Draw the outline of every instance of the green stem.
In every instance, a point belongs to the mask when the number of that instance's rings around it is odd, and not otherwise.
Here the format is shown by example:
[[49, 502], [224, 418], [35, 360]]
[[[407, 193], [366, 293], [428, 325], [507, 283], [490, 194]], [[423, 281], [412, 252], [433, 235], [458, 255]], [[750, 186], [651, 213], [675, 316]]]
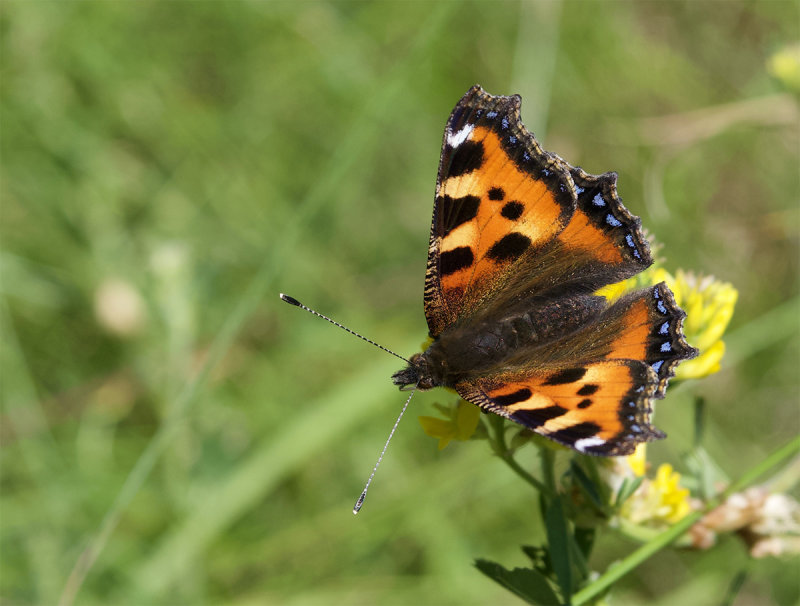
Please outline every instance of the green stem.
[[538, 491], [552, 497], [552, 491], [536, 478], [523, 469], [515, 460], [512, 455], [509, 454], [501, 457], [511, 469], [517, 473], [521, 477], [530, 484]]
[[605, 590], [622, 577], [634, 569], [650, 557], [679, 538], [707, 513], [718, 506], [732, 494], [739, 491], [753, 483], [759, 477], [800, 451], [800, 437], [797, 437], [751, 468], [736, 481], [716, 497], [710, 500], [702, 510], [692, 513], [658, 536], [648, 543], [644, 544], [626, 558], [611, 567], [596, 580], [573, 595], [571, 605], [578, 606], [587, 602]]
[[504, 429], [504, 421], [502, 417], [497, 416], [491, 419], [494, 432], [492, 438], [495, 452], [514, 472], [538, 491], [548, 495], [552, 495], [552, 491], [540, 481], [529, 473], [517, 463], [507, 445], [505, 440]]
[[556, 494], [555, 471], [555, 452], [549, 448], [541, 448], [540, 450], [541, 466], [543, 478], [545, 483], [549, 490], [549, 494]]

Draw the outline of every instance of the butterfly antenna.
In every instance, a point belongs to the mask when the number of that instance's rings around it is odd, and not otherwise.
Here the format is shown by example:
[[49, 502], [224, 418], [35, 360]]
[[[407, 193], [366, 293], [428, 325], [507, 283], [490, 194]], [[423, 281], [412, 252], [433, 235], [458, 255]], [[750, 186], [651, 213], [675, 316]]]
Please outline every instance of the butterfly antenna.
[[417, 388], [418, 384], [416, 384], [412, 390], [391, 430], [387, 439], [361, 494], [357, 500], [353, 508], [353, 515], [358, 514], [366, 498], [368, 489], [383, 458], [390, 442]]
[[284, 301], [292, 305], [299, 307], [304, 310], [327, 321], [336, 326], [361, 339], [398, 358], [408, 363], [411, 363], [407, 359], [379, 344], [344, 326], [324, 315], [319, 313], [312, 309], [304, 305], [294, 298], [280, 292], [280, 298]]

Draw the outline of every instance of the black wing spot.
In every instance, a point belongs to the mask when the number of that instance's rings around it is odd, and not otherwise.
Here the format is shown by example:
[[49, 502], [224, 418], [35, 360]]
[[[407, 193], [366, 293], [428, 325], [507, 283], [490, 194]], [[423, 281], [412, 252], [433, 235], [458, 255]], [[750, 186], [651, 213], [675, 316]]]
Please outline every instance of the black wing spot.
[[592, 400], [588, 398], [586, 398], [582, 400], [582, 401], [578, 403], [577, 408], [582, 409], [588, 408], [588, 407], [592, 405]]
[[549, 377], [544, 384], [547, 385], [558, 385], [572, 383], [578, 381], [586, 374], [587, 370], [586, 368], [579, 367], [577, 368], [573, 368], [562, 370]]
[[548, 437], [559, 442], [573, 444], [578, 440], [593, 437], [600, 431], [600, 427], [596, 424], [591, 422], [584, 422], [547, 434]]
[[488, 251], [487, 256], [494, 261], [503, 261], [516, 259], [526, 251], [531, 246], [531, 239], [521, 233], [513, 232], [508, 234], [495, 243]]
[[488, 192], [488, 196], [490, 200], [499, 201], [504, 199], [505, 193], [503, 189], [499, 187], [492, 187]]
[[463, 175], [481, 168], [484, 162], [484, 147], [482, 141], [473, 141], [467, 140], [454, 149], [449, 168], [447, 171], [447, 176], [458, 176]]
[[532, 394], [531, 390], [527, 388], [522, 388], [510, 394], [492, 397], [493, 402], [501, 406], [507, 406], [528, 400]]
[[576, 393], [581, 396], [588, 396], [592, 395], [598, 391], [600, 385], [594, 384], [586, 384], [580, 388]]
[[517, 201], [511, 201], [505, 204], [501, 212], [502, 216], [510, 220], [515, 220], [519, 218], [522, 214], [524, 210], [524, 205]]
[[457, 227], [475, 218], [481, 201], [479, 197], [470, 195], [458, 198], [452, 198], [446, 195], [438, 198], [437, 203], [439, 207], [438, 214], [442, 222], [440, 229], [441, 236], [445, 236]]
[[474, 256], [472, 250], [468, 247], [459, 247], [452, 250], [441, 253], [440, 258], [440, 271], [441, 275], [449, 275], [472, 265], [474, 261]]
[[559, 417], [568, 412], [565, 408], [555, 405], [547, 407], [529, 410], [518, 410], [511, 415], [512, 419], [532, 429], [535, 429], [543, 425], [552, 419]]

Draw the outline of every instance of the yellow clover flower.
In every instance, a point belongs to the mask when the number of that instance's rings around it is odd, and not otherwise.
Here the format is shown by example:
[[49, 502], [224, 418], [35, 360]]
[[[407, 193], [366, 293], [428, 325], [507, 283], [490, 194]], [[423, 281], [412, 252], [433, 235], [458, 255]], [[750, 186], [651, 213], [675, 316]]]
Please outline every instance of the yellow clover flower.
[[622, 517], [636, 525], [655, 525], [659, 526], [674, 524], [690, 513], [691, 509], [688, 489], [681, 487], [680, 482], [680, 474], [674, 471], [669, 463], [660, 464], [654, 479], [645, 480], [633, 496], [628, 499], [623, 506], [621, 512]]
[[676, 379], [700, 378], [717, 372], [720, 368], [720, 361], [725, 351], [725, 344], [721, 339], [732, 317], [739, 292], [729, 283], [718, 281], [712, 276], [698, 277], [693, 274], [679, 270], [674, 277], [662, 269], [658, 269], [654, 272], [656, 281], [665, 281], [673, 292], [677, 303], [687, 314], [683, 325], [684, 333], [688, 342], [700, 350], [700, 354], [696, 358], [682, 362], [676, 370]]
[[689, 499], [689, 490], [680, 486], [680, 474], [673, 471], [671, 464], [663, 463], [657, 470], [655, 479], [651, 485], [653, 491], [658, 494], [660, 499], [659, 506], [656, 510], [655, 516], [673, 524], [685, 517], [691, 510]]
[[448, 419], [426, 416], [420, 416], [419, 421], [425, 433], [430, 436], [439, 439], [438, 449], [442, 449], [452, 440], [466, 441], [472, 436], [478, 426], [480, 415], [480, 409], [475, 405], [460, 398], [456, 405], [450, 409]]

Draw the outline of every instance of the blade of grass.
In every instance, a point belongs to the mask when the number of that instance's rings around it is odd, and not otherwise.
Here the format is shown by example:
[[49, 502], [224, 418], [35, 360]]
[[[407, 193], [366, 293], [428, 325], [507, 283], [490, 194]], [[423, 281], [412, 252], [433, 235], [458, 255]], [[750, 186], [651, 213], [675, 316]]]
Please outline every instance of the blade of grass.
[[3, 444], [5, 456], [10, 448], [18, 449], [28, 477], [32, 479], [38, 502], [37, 512], [49, 520], [26, 532], [24, 542], [28, 552], [31, 569], [29, 574], [31, 585], [40, 601], [45, 602], [52, 600], [58, 595], [57, 577], [57, 561], [61, 548], [57, 536], [50, 524], [59, 518], [60, 485], [46, 481], [54, 472], [61, 477], [69, 477], [70, 470], [65, 468], [63, 455], [52, 435], [22, 348], [4, 300], [0, 300], [0, 332], [4, 337], [0, 346], [0, 366], [3, 370], [2, 409], [5, 430], [11, 432], [15, 441], [13, 447], [7, 443]]
[[[526, 121], [537, 136], [540, 142], [546, 139], [549, 113], [561, 31], [562, 1], [546, 2], [524, 2], [520, 4], [520, 14], [514, 65], [512, 75], [512, 93], [520, 93], [525, 102], [523, 107]], [[537, 57], [537, 61], [528, 61], [531, 56]]]

